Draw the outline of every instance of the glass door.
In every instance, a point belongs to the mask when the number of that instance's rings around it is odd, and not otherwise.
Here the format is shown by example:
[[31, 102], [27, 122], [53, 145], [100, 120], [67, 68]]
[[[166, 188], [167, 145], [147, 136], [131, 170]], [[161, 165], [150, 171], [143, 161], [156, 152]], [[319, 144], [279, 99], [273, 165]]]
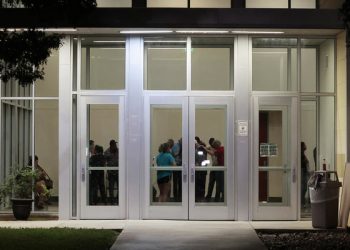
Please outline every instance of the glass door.
[[145, 174], [145, 200], [144, 219], [194, 219], [206, 220], [233, 219], [233, 125], [232, 97], [170, 97], [152, 96], [146, 97], [145, 112], [146, 157]]
[[80, 159], [80, 187], [81, 219], [120, 219], [125, 218], [125, 174], [124, 169], [125, 163], [124, 154], [125, 156], [123, 119], [124, 115], [124, 98], [112, 96], [84, 96], [80, 98]]
[[189, 106], [189, 205], [189, 219], [194, 220], [230, 220], [234, 219], [233, 199], [233, 182], [234, 178], [233, 173], [233, 137], [234, 133], [233, 126], [233, 97], [190, 97]]
[[254, 111], [253, 124], [254, 128], [253, 143], [254, 164], [253, 181], [253, 196], [254, 200], [253, 211], [253, 220], [297, 220], [297, 157], [297, 114], [296, 110], [297, 104], [297, 98], [293, 97], [254, 97]]

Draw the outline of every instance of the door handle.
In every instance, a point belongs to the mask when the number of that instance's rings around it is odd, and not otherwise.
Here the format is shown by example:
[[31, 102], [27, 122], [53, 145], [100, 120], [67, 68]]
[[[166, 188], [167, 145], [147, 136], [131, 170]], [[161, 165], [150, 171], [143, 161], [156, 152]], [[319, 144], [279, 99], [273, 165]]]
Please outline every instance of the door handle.
[[82, 182], [85, 182], [85, 168], [86, 167], [82, 166], [81, 171], [82, 171], [81, 175], [82, 179]]
[[195, 167], [191, 167], [191, 182], [193, 183], [195, 179]]
[[297, 168], [293, 167], [292, 172], [292, 182], [295, 183], [296, 181], [296, 169]]
[[187, 182], [187, 168], [186, 164], [183, 164], [183, 182]]

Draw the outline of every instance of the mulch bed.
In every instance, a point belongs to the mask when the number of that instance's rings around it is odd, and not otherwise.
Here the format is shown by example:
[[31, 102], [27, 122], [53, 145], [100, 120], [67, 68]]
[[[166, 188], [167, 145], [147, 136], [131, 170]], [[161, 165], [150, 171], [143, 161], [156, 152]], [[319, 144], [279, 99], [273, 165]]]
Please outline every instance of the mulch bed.
[[330, 230], [306, 230], [302, 231], [298, 230], [256, 230], [259, 237], [268, 249], [308, 249], [306, 250], [315, 249], [350, 249], [350, 231], [341, 229], [334, 229]]

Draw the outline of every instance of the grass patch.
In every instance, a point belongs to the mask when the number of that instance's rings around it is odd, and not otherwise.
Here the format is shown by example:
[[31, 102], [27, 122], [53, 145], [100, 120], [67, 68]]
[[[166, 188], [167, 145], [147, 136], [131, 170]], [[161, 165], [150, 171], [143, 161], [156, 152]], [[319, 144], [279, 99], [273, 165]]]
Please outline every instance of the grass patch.
[[57, 250], [75, 250], [79, 249], [86, 250], [108, 250], [112, 246], [120, 232], [115, 230], [93, 229], [78, 229], [62, 228], [40, 229], [16, 229], [0, 228], [0, 249], [13, 250], [36, 250], [40, 249]]

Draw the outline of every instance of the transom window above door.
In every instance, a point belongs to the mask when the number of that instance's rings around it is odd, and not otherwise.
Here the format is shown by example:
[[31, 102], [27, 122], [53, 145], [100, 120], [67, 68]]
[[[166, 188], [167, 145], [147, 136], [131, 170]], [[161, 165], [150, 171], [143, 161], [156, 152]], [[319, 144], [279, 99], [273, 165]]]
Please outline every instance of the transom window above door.
[[147, 90], [181, 90], [204, 91], [232, 91], [234, 84], [233, 80], [234, 64], [234, 37], [182, 37], [170, 38], [166, 37], [150, 38], [144, 37], [144, 88]]
[[81, 39], [81, 89], [86, 90], [118, 90], [125, 89], [125, 39], [113, 37], [86, 37]]

